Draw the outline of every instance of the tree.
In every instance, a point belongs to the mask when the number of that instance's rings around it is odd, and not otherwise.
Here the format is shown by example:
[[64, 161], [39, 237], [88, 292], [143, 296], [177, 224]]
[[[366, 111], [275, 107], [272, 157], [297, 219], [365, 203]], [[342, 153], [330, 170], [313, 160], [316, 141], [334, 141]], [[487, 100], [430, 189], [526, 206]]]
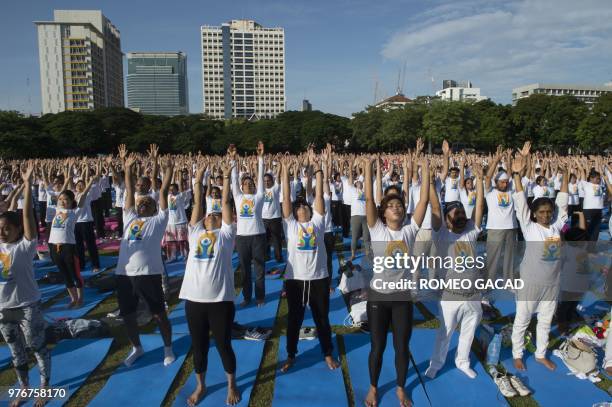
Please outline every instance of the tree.
[[600, 153], [606, 149], [612, 147], [612, 94], [601, 95], [596, 101], [590, 114], [586, 115], [581, 122], [576, 133], [578, 143], [581, 149], [588, 152]]

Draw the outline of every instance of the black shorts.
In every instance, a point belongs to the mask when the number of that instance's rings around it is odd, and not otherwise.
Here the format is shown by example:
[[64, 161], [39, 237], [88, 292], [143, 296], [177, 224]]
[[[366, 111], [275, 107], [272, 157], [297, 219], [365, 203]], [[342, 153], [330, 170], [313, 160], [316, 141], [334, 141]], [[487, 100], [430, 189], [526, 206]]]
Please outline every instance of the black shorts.
[[120, 312], [121, 317], [136, 313], [140, 296], [144, 299], [151, 313], [155, 315], [165, 312], [165, 306], [161, 275], [126, 276], [122, 275], [116, 275], [117, 292]]

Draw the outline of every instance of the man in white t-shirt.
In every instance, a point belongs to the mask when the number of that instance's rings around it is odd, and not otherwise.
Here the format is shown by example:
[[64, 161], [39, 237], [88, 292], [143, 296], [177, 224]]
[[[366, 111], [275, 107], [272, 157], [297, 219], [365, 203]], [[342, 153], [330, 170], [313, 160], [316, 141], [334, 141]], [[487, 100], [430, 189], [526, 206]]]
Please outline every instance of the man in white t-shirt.
[[124, 362], [126, 366], [130, 366], [144, 353], [138, 333], [137, 312], [138, 302], [141, 297], [145, 300], [154, 319], [158, 324], [164, 343], [164, 365], [170, 365], [175, 359], [172, 349], [172, 337], [171, 326], [166, 313], [161, 277], [164, 269], [160, 248], [163, 236], [168, 220], [168, 210], [167, 197], [173, 169], [173, 162], [168, 158], [163, 160], [164, 178], [159, 197], [159, 212], [156, 203], [150, 196], [142, 196], [135, 205], [134, 182], [132, 176], [132, 168], [136, 160], [133, 155], [125, 159], [125, 179], [126, 191], [123, 218], [126, 227], [121, 240], [118, 263], [115, 270], [119, 308], [133, 349]]
[[278, 181], [278, 169], [275, 174], [266, 173], [264, 176], [264, 202], [262, 212], [262, 217], [266, 233], [267, 244], [266, 251], [267, 258], [269, 255], [269, 247], [273, 246], [275, 259], [279, 263], [283, 261], [282, 252], [282, 223], [280, 201], [280, 184]]

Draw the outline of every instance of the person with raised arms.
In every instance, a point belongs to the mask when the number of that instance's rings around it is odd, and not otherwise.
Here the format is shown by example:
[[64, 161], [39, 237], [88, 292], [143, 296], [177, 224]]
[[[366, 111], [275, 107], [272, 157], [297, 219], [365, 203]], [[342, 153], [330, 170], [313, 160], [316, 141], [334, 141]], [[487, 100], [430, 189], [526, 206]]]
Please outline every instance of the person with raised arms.
[[[399, 291], [377, 286], [372, 279], [367, 306], [368, 323], [370, 330], [371, 346], [368, 363], [369, 369], [370, 387], [364, 403], [368, 407], [378, 407], [378, 382], [382, 366], [382, 359], [386, 346], [389, 327], [392, 331], [395, 354], [396, 382], [396, 393], [401, 407], [407, 407], [413, 405], [404, 388], [407, 376], [409, 361], [409, 343], [412, 331], [413, 311], [412, 294], [407, 290]], [[424, 158], [420, 163], [422, 178], [419, 203], [415, 207], [411, 223], [405, 225], [406, 205], [401, 195], [389, 194], [383, 197], [379, 208], [377, 209], [374, 198], [372, 171], [373, 158], [364, 158], [360, 162], [364, 169], [365, 194], [367, 223], [373, 244], [373, 255], [386, 257], [404, 253], [412, 256], [417, 234], [425, 216], [429, 200], [430, 186], [429, 162]], [[386, 269], [379, 273], [374, 274], [375, 278], [381, 278], [383, 282], [398, 282], [412, 278], [409, 270]]]
[[[40, 389], [49, 387], [51, 371], [51, 360], [46, 340], [45, 331], [46, 324], [40, 306], [41, 295], [34, 277], [32, 258], [36, 255], [37, 237], [37, 226], [33, 210], [31, 189], [34, 166], [32, 161], [22, 164], [21, 175], [23, 182], [24, 203], [22, 217], [22, 225], [16, 212], [9, 211], [0, 215], [0, 331], [10, 350], [12, 361], [21, 389], [29, 389], [29, 358], [27, 348], [31, 349], [35, 355], [41, 378]], [[47, 403], [45, 398], [38, 398], [34, 403], [34, 407], [40, 407]], [[18, 398], [11, 401], [10, 406], [19, 406], [24, 400]]]
[[185, 307], [186, 317], [192, 341], [192, 350], [194, 367], [197, 383], [196, 388], [187, 401], [188, 406], [194, 406], [204, 398], [206, 390], [205, 377], [207, 367], [210, 335], [211, 331], [227, 377], [228, 385], [226, 404], [236, 405], [241, 399], [236, 383], [236, 358], [231, 343], [232, 323], [235, 315], [234, 296], [234, 276], [231, 259], [236, 233], [230, 199], [230, 181], [232, 166], [228, 160], [222, 165], [223, 177], [223, 187], [221, 199], [222, 213], [211, 211], [204, 218], [202, 200], [202, 183], [206, 166], [202, 162], [197, 170], [194, 188], [194, 206], [189, 226], [189, 245], [190, 249], [187, 261], [185, 274], [179, 296], [186, 301]]
[[309, 150], [309, 162], [313, 165], [316, 178], [314, 208], [305, 200], [298, 198], [292, 208], [289, 181], [289, 159], [281, 157], [282, 166], [281, 175], [282, 189], [284, 195], [282, 207], [285, 235], [287, 239], [287, 264], [285, 272], [285, 287], [288, 306], [287, 323], [287, 351], [288, 357], [281, 367], [281, 372], [287, 372], [295, 362], [300, 329], [303, 322], [306, 304], [310, 305], [325, 363], [331, 369], [336, 369], [341, 365], [332, 356], [333, 347], [329, 317], [329, 291], [330, 283], [324, 239], [325, 229], [325, 207], [323, 195], [323, 171], [312, 150]]
[[164, 344], [164, 365], [170, 365], [175, 359], [172, 349], [171, 326], [166, 313], [161, 276], [164, 268], [160, 249], [163, 236], [168, 220], [167, 196], [172, 177], [173, 163], [171, 157], [163, 157], [162, 162], [164, 177], [159, 196], [159, 211], [154, 199], [148, 195], [140, 196], [135, 207], [134, 179], [132, 167], [136, 164], [136, 157], [132, 154], [125, 159], [125, 198], [123, 214], [123, 220], [125, 227], [120, 245], [118, 262], [115, 272], [120, 313], [125, 325], [132, 350], [124, 362], [129, 368], [144, 353], [138, 334], [137, 309], [140, 296], [145, 300], [154, 320], [158, 323]]
[[[515, 369], [526, 370], [523, 360], [523, 354], [525, 346], [525, 333], [534, 313], [537, 313], [535, 360], [551, 370], [555, 369], [555, 365], [546, 355], [551, 324], [557, 305], [560, 286], [561, 250], [561, 232], [567, 220], [568, 200], [568, 171], [564, 164], [561, 189], [554, 202], [549, 198], [544, 197], [536, 198], [529, 207], [520, 180], [520, 174], [524, 169], [527, 154], [520, 154], [512, 163], [511, 167], [517, 190], [512, 196], [516, 206], [516, 213], [526, 244], [525, 253], [520, 265], [520, 277], [524, 283], [524, 288], [516, 292], [516, 314], [514, 320], [512, 334], [512, 351]], [[530, 144], [526, 143], [525, 148], [528, 154]]]

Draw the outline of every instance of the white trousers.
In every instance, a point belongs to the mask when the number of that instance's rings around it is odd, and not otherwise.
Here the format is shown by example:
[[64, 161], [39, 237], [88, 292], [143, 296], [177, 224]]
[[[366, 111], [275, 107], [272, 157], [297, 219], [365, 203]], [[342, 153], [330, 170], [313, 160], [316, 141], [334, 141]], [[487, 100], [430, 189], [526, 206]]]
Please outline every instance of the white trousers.
[[534, 300], [517, 300], [516, 311], [512, 333], [512, 348], [513, 358], [518, 359], [522, 358], [524, 350], [524, 339], [525, 333], [529, 325], [533, 314], [537, 312], [536, 341], [536, 348], [535, 357], [540, 359], [545, 357], [547, 349], [551, 324], [557, 305], [557, 301], [543, 300], [536, 301]]
[[456, 367], [469, 367], [470, 361], [469, 356], [471, 347], [474, 337], [475, 331], [482, 317], [482, 309], [480, 300], [476, 301], [440, 301], [440, 327], [437, 332], [434, 348], [430, 363], [430, 368], [440, 370], [444, 365], [452, 336], [458, 324], [460, 324], [460, 334], [455, 361]]

